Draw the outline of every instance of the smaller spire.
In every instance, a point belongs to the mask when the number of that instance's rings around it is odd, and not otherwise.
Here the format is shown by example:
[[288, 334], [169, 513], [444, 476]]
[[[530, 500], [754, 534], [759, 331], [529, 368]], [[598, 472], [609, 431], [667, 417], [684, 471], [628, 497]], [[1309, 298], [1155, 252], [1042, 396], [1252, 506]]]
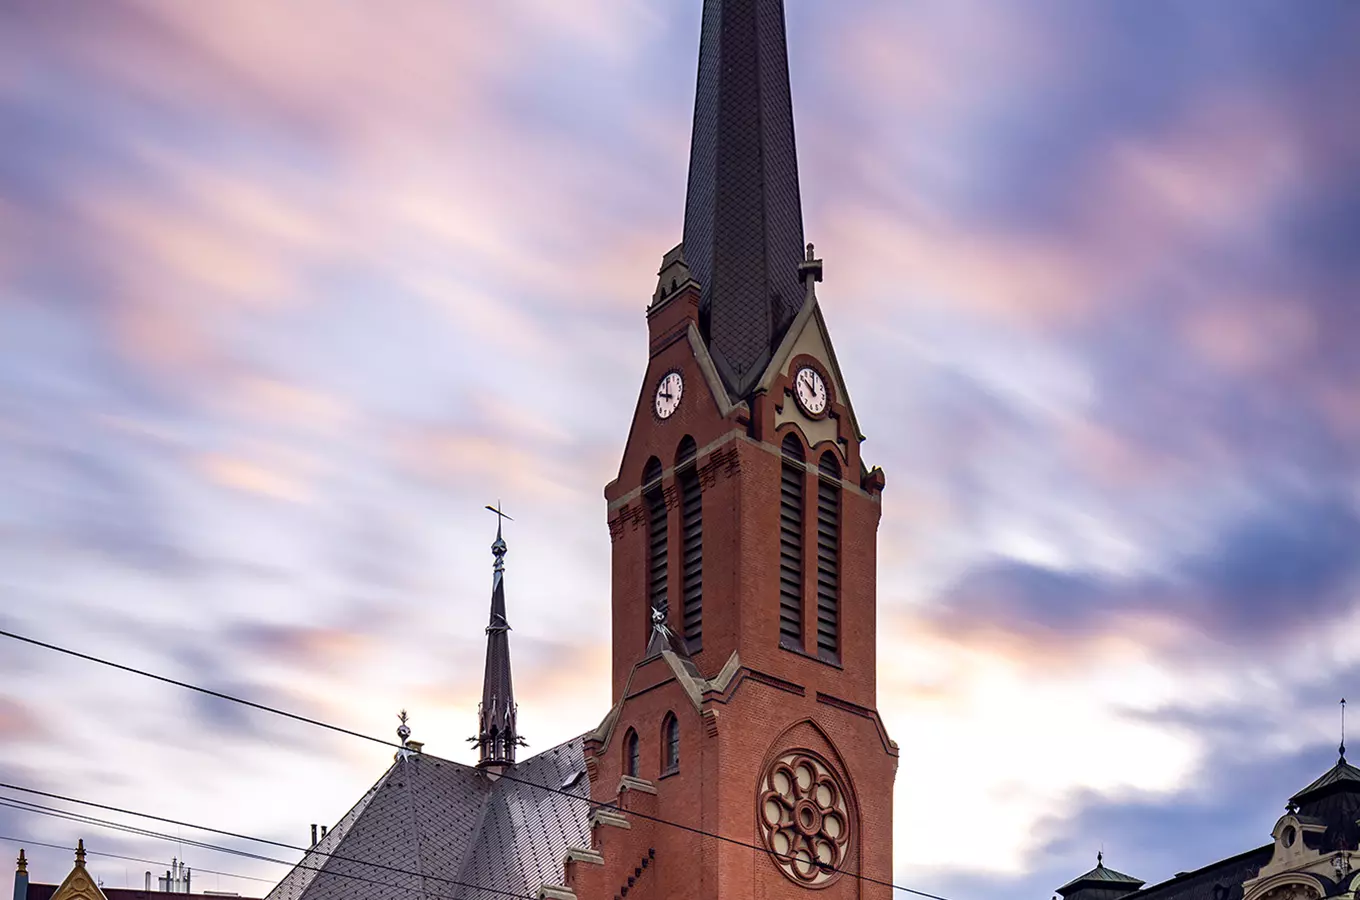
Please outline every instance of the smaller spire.
[[469, 740], [480, 747], [480, 767], [502, 767], [515, 764], [515, 749], [524, 744], [517, 731], [508, 640], [509, 629], [504, 590], [504, 558], [508, 549], [503, 536], [503, 521], [514, 519], [503, 513], [499, 504], [485, 507], [497, 515], [497, 533], [491, 548], [494, 559], [490, 619], [486, 629], [487, 647], [483, 696], [479, 709], [479, 726], [477, 736]]
[[24, 849], [20, 847], [19, 855], [17, 861], [17, 874], [27, 874], [27, 862]]
[[80, 838], [75, 852], [75, 863], [77, 867], [85, 867], [86, 851], [83, 842], [83, 838]]

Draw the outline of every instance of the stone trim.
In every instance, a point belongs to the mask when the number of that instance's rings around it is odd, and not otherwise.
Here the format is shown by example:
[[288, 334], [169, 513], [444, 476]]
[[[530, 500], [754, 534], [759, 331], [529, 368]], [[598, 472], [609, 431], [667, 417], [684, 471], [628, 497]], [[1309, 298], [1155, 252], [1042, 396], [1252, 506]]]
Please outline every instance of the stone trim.
[[875, 725], [884, 748], [889, 755], [895, 757], [899, 756], [899, 748], [896, 742], [890, 739], [880, 716], [876, 710], [869, 709], [850, 702], [819, 691], [816, 695], [816, 701], [871, 720]]
[[605, 860], [602, 853], [593, 849], [574, 847], [569, 847], [566, 852], [564, 862], [570, 862], [574, 861], [588, 863], [595, 865], [603, 865]]
[[657, 789], [653, 782], [633, 776], [623, 775], [621, 777], [617, 793], [621, 794], [629, 790], [656, 795]]
[[589, 816], [589, 821], [592, 827], [607, 826], [625, 829], [631, 829], [631, 823], [624, 814], [613, 808], [607, 807], [596, 807]]

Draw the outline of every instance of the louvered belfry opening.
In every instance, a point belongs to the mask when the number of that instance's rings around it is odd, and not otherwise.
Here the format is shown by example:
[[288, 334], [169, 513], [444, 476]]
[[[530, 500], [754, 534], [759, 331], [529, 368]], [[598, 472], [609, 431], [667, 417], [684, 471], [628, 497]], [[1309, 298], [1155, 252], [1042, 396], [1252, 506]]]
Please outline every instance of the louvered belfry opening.
[[[643, 482], [648, 525], [648, 595], [650, 608], [664, 611], [668, 610], [668, 531], [666, 506], [661, 484], [661, 462], [653, 456], [644, 469]], [[649, 609], [644, 634], [650, 636], [651, 622]]]
[[802, 464], [804, 454], [801, 442], [791, 433], [784, 440], [781, 448], [784, 458], [781, 468], [780, 521], [780, 645], [803, 651], [803, 521], [805, 470]]
[[820, 457], [817, 502], [817, 651], [820, 658], [836, 662], [839, 658], [839, 589], [841, 468], [834, 454], [828, 451]]
[[702, 647], [702, 584], [703, 550], [702, 497], [696, 462], [697, 447], [692, 437], [686, 436], [679, 446], [676, 463], [676, 478], [680, 496], [680, 512], [682, 571], [681, 576], [682, 616], [682, 633], [689, 653], [697, 653]]

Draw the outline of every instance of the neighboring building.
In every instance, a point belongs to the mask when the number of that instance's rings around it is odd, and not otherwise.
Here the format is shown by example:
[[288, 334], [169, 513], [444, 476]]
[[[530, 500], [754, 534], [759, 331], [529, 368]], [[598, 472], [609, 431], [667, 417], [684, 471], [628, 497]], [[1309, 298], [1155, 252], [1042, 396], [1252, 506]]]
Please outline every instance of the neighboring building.
[[891, 897], [892, 789], [899, 755], [876, 710], [876, 538], [884, 476], [861, 461], [861, 434], [817, 299], [823, 264], [804, 243], [782, 0], [707, 0], [704, 8], [683, 243], [665, 254], [647, 315], [649, 356], [617, 478], [604, 489], [612, 548], [612, 706], [598, 728], [524, 761], [511, 675], [503, 562], [506, 549], [498, 528], [484, 690], [478, 718], [479, 765], [465, 766], [425, 754], [405, 729], [395, 763], [270, 894], [268, 900], [518, 896], [702, 900], [789, 897], [811, 887], [822, 900]]
[[86, 850], [82, 838], [75, 849], [75, 862], [70, 872], [60, 884], [30, 882], [26, 857], [22, 848], [19, 854], [14, 882], [13, 900], [171, 900], [166, 894], [173, 895], [173, 900], [222, 900], [239, 894], [218, 892], [192, 893], [190, 889], [191, 879], [189, 870], [175, 862], [165, 876], [157, 879], [158, 891], [152, 891], [152, 873], [146, 872], [146, 886], [144, 890], [102, 887], [85, 869]]
[[1142, 881], [1106, 868], [1099, 854], [1097, 867], [1057, 890], [1063, 900], [1318, 900], [1335, 897], [1353, 900], [1360, 885], [1360, 875], [1352, 870], [1360, 859], [1360, 770], [1346, 762], [1343, 744], [1337, 764], [1289, 800], [1286, 813], [1274, 826], [1271, 843], [1145, 888]]

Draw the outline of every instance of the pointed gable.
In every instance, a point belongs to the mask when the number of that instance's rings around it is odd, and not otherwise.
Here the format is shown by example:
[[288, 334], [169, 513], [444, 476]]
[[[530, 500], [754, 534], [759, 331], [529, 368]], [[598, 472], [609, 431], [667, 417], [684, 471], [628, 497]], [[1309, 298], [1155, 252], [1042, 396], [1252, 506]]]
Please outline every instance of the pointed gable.
[[52, 895], [50, 900], [108, 900], [96, 882], [92, 879], [85, 867], [85, 849], [82, 838], [77, 845], [74, 867]]

